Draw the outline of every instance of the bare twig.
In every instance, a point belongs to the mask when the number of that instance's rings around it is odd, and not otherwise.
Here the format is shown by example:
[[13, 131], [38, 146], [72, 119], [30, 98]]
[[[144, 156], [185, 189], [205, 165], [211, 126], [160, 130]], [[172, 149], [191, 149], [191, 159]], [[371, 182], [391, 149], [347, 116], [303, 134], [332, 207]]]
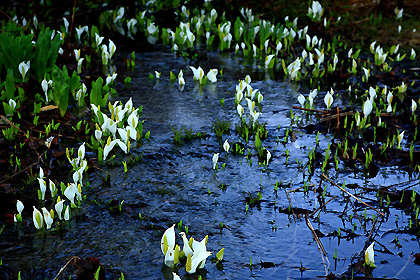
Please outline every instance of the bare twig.
[[297, 109], [305, 111], [314, 112], [322, 114], [327, 114], [331, 112], [329, 111], [321, 110], [311, 109], [295, 106], [291, 107], [294, 109]]
[[347, 191], [335, 183], [324, 174], [321, 175], [332, 184], [339, 188], [341, 190], [349, 195], [361, 203], [377, 212], [379, 214], [383, 217], [386, 215], [373, 207], [364, 202], [360, 199]]
[[314, 214], [315, 216], [316, 212], [317, 212], [321, 209], [331, 201], [339, 196], [335, 196], [333, 197], [326, 202], [320, 206], [314, 211], [310, 214], [308, 215], [311, 217], [313, 217]]
[[[330, 265], [328, 260], [329, 259], [324, 257], [327, 256], [327, 253], [324, 248], [321, 241], [320, 240], [317, 235], [308, 218], [308, 215], [305, 215], [306, 224], [312, 233], [315, 241], [317, 245], [318, 249], [321, 254], [321, 258], [322, 257], [326, 275], [328, 274], [329, 266]], [[326, 263], [326, 262], [328, 262], [328, 267]]]
[[322, 122], [334, 119], [335, 118], [337, 118], [337, 121], [339, 121], [339, 117], [341, 117], [349, 115], [353, 115], [356, 113], [353, 111], [348, 111], [350, 112], [345, 112], [334, 115], [327, 116], [323, 118], [320, 119], [320, 122]]
[[71, 262], [72, 261], [76, 259], [77, 257], [78, 256], [74, 256], [70, 258], [63, 267], [62, 267], [54, 278], [53, 280], [56, 280], [64, 270]]

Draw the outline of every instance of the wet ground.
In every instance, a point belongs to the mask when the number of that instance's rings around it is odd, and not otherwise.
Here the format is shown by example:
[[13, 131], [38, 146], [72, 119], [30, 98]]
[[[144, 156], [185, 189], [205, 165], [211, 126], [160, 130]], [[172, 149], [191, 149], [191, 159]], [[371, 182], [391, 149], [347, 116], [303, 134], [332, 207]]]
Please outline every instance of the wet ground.
[[[22, 279], [52, 279], [71, 256], [98, 258], [106, 269], [108, 279], [117, 279], [122, 271], [127, 279], [172, 279], [172, 270], [164, 265], [160, 245], [160, 239], [165, 229], [182, 221], [182, 230], [188, 225], [189, 235], [199, 240], [209, 234], [208, 248], [215, 255], [221, 247], [225, 248], [224, 262], [220, 265], [208, 261], [204, 270], [198, 272], [205, 279], [258, 279], [315, 278], [331, 272], [338, 275], [351, 270], [352, 258], [364, 251], [372, 225], [376, 225], [374, 232], [376, 269], [372, 272], [374, 277], [394, 277], [400, 279], [416, 279], [420, 277], [420, 269], [414, 262], [414, 254], [420, 250], [417, 236], [407, 228], [413, 213], [389, 206], [384, 219], [376, 212], [359, 203], [325, 180], [321, 182], [320, 167], [310, 177], [302, 167], [308, 160], [308, 152], [316, 146], [316, 134], [308, 134], [302, 127], [312, 121], [292, 125], [293, 133], [286, 143], [282, 143], [287, 129], [291, 127], [290, 108], [297, 105], [298, 88], [294, 85], [276, 78], [276, 74], [266, 72], [251, 61], [244, 61], [233, 54], [209, 53], [207, 59], [199, 64], [206, 72], [211, 68], [223, 69], [223, 78], [219, 73], [217, 82], [199, 86], [193, 79], [188, 62], [166, 51], [137, 54], [135, 70], [131, 73], [124, 69], [118, 69], [119, 75], [132, 77], [131, 87], [126, 88], [120, 83], [117, 87], [118, 95], [116, 99], [125, 101], [132, 97], [135, 106], [143, 105], [144, 131], [151, 131], [150, 140], [132, 147], [132, 154], [141, 156], [141, 160], [132, 165], [126, 174], [119, 162], [127, 159], [120, 152], [114, 160], [116, 166], [102, 166], [103, 170], [110, 174], [110, 183], [104, 183], [104, 173], [97, 170], [89, 175], [90, 189], [86, 191], [87, 199], [73, 214], [73, 219], [63, 229], [37, 232], [31, 225], [31, 220], [24, 220], [25, 225], [5, 224], [0, 242], [3, 275], [13, 275], [14, 271], [22, 270]], [[248, 145], [234, 130], [239, 120], [234, 104], [235, 85], [248, 74], [252, 77], [252, 85], [264, 94], [259, 122], [266, 123], [268, 137], [262, 144], [273, 154], [268, 167], [259, 166], [252, 139]], [[411, 187], [418, 182], [397, 167], [381, 167], [376, 177], [370, 179], [363, 174], [351, 171], [340, 163], [337, 170], [331, 167], [326, 175], [338, 184], [357, 184], [357, 189], [346, 189], [380, 211], [385, 210], [377, 202], [376, 191], [365, 191], [395, 184], [390, 193], [408, 187], [407, 196], [411, 195]], [[205, 138], [186, 141], [181, 146], [173, 143], [173, 130], [185, 129], [208, 134]], [[230, 143], [242, 142], [252, 155], [248, 157], [224, 153], [222, 145], [227, 138]], [[325, 202], [329, 203], [309, 219], [328, 255], [323, 257], [305, 220], [304, 213], [311, 213]], [[216, 119], [231, 121], [230, 132], [219, 140], [211, 127]], [[169, 70], [177, 74], [180, 69], [184, 69], [185, 87], [181, 92], [177, 83], [169, 83]], [[327, 148], [332, 136], [320, 134], [317, 149], [321, 154]], [[219, 167], [225, 163], [225, 169], [212, 170], [212, 155], [220, 152]], [[262, 199], [246, 208], [249, 197], [257, 197], [257, 191], [262, 195]], [[148, 75], [156, 70], [162, 73], [161, 79], [148, 80]], [[182, 264], [177, 273], [184, 279], [197, 279], [186, 274]], [[121, 213], [109, 209], [123, 201]], [[65, 273], [68, 277], [74, 271], [70, 266]], [[182, 239], [177, 235], [177, 244], [182, 244]], [[281, 181], [276, 192], [273, 185]], [[374, 215], [379, 222], [375, 224], [372, 219]], [[218, 101], [224, 98], [224, 107]], [[297, 109], [294, 114], [302, 115]]]

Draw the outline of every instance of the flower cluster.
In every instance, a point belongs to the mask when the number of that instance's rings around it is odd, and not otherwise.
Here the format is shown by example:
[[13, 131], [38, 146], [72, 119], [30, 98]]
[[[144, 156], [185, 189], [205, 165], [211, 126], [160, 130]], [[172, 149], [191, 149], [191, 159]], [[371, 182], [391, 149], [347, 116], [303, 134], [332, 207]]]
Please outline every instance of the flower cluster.
[[[181, 251], [180, 246], [175, 243], [176, 236], [175, 235], [175, 224], [174, 224], [165, 231], [161, 239], [161, 250], [165, 257], [164, 264], [172, 268], [179, 263], [180, 263], [180, 259], [186, 259], [186, 269], [187, 273], [191, 274], [195, 273], [197, 269], [201, 269], [205, 266], [207, 258], [213, 254], [206, 249], [208, 239], [208, 235], [200, 241], [197, 241], [193, 238], [188, 239], [185, 232], [180, 232], [183, 242], [183, 247]], [[224, 249], [221, 249], [217, 255], [217, 258], [220, 262], [223, 258]]]

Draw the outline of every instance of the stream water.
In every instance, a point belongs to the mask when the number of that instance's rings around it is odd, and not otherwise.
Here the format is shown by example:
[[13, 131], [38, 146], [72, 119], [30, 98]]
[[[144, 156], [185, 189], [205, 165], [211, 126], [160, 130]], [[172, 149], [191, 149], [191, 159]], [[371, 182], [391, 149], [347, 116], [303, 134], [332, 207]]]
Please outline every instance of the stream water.
[[[295, 85], [276, 79], [275, 74], [266, 72], [251, 62], [246, 63], [232, 54], [208, 53], [199, 65], [207, 72], [211, 68], [223, 69], [223, 76], [218, 75], [218, 81], [200, 87], [193, 80], [189, 65], [184, 59], [167, 52], [137, 53], [135, 71], [120, 70], [119, 77], [132, 76], [130, 88], [119, 86], [117, 99], [125, 102], [131, 96], [136, 107], [142, 105], [145, 131], [151, 130], [150, 140], [132, 149], [133, 153], [142, 155], [142, 160], [129, 168], [129, 172], [125, 175], [122, 165], [102, 168], [111, 176], [110, 186], [102, 184], [103, 172], [92, 172], [89, 178], [91, 188], [87, 193], [88, 197], [64, 231], [36, 232], [28, 218], [24, 226], [7, 225], [0, 237], [0, 255], [4, 268], [13, 271], [23, 270], [22, 279], [52, 279], [71, 256], [99, 258], [107, 271], [108, 279], [117, 279], [122, 271], [127, 279], [172, 279], [172, 270], [164, 265], [160, 245], [161, 237], [165, 229], [182, 221], [182, 228], [188, 225], [189, 235], [199, 240], [209, 234], [207, 249], [215, 255], [221, 248], [225, 248], [224, 261], [220, 266], [208, 260], [205, 268], [199, 272], [203, 279], [276, 279], [315, 278], [330, 272], [337, 274], [347, 271], [353, 256], [362, 252], [373, 221], [365, 222], [366, 230], [356, 218], [352, 208], [338, 188], [323, 181], [321, 188], [325, 188], [325, 201], [335, 196], [311, 221], [313, 227], [324, 234], [320, 239], [328, 255], [324, 259], [302, 214], [296, 217], [286, 211], [291, 206], [312, 211], [320, 206], [319, 195], [310, 187], [308, 192], [303, 191], [305, 176], [299, 162], [306, 164], [308, 151], [316, 145], [315, 134], [309, 134], [294, 125], [293, 141], [284, 144], [276, 140], [282, 139], [291, 123], [290, 108], [297, 104], [298, 90]], [[420, 279], [420, 268], [413, 263], [413, 255], [419, 251], [419, 244], [415, 235], [398, 230], [406, 228], [410, 215], [400, 209], [390, 208], [385, 219], [379, 224], [375, 236], [375, 267], [373, 277], [394, 277], [404, 279]], [[235, 85], [248, 74], [253, 78], [251, 85], [265, 94], [259, 121], [267, 124], [268, 138], [262, 143], [273, 155], [267, 168], [259, 166], [252, 139], [245, 147], [253, 153], [252, 164], [243, 156], [234, 156], [223, 151], [222, 144], [227, 138], [231, 144], [241, 141], [234, 128], [239, 119], [234, 106]], [[330, 168], [329, 175], [339, 186], [343, 183], [375, 188], [410, 181], [410, 175], [396, 167], [382, 167], [377, 176], [369, 179], [340, 165], [338, 171]], [[182, 145], [173, 144], [173, 131], [185, 128], [207, 133], [207, 137], [186, 142]], [[230, 133], [219, 140], [211, 128], [216, 119], [231, 121]], [[181, 92], [177, 83], [169, 83], [169, 70], [177, 75], [180, 69], [184, 69], [185, 87]], [[246, 198], [250, 193], [255, 197], [258, 191], [263, 195], [260, 205], [252, 206], [246, 212]], [[112, 214], [107, 203], [113, 199], [123, 203], [121, 215]], [[320, 134], [318, 150], [322, 152], [328, 145], [332, 136]], [[342, 236], [346, 236], [355, 222], [357, 226], [354, 238], [339, 238], [333, 234], [340, 228]], [[220, 152], [219, 167], [226, 162], [225, 169], [213, 170], [212, 155]], [[320, 183], [320, 171], [319, 167], [310, 180], [316, 188]], [[372, 192], [360, 196], [366, 203], [373, 203], [376, 193]], [[182, 279], [197, 279], [187, 275], [183, 265], [177, 270]], [[148, 73], [162, 72], [161, 80], [148, 80]], [[362, 220], [365, 206], [352, 200]], [[369, 208], [365, 215], [370, 218], [380, 215]], [[124, 155], [119, 152], [114, 162], [124, 160]], [[275, 193], [273, 185], [278, 181], [283, 183]], [[182, 238], [177, 234], [176, 242], [182, 247]], [[397, 238], [401, 247], [391, 242]], [[224, 97], [224, 107], [218, 101]], [[356, 194], [361, 190], [348, 190]], [[348, 221], [353, 213], [353, 223]], [[139, 220], [139, 212], [145, 219]], [[300, 267], [308, 268], [301, 273]], [[337, 259], [332, 258], [337, 251]], [[66, 273], [71, 274], [71, 266]], [[253, 267], [249, 266], [252, 257]]]

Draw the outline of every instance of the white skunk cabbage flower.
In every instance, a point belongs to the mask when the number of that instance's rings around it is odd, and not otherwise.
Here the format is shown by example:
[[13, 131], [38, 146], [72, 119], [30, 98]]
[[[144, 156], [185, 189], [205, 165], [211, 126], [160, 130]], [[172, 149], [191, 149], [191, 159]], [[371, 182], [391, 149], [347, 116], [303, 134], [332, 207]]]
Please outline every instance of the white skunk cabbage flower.
[[365, 254], [365, 261], [366, 265], [367, 265], [373, 268], [376, 267], [374, 263], [374, 249], [373, 249], [375, 241], [366, 249]]
[[217, 81], [217, 77], [216, 77], [218, 73], [218, 69], [212, 69], [207, 73], [207, 77], [209, 81], [213, 83]]
[[215, 153], [212, 158], [213, 164], [213, 169], [216, 169], [219, 156], [219, 153]]
[[33, 215], [33, 220], [34, 224], [37, 229], [41, 229], [43, 226], [43, 217], [40, 211], [35, 208], [35, 206], [32, 207], [34, 208]]
[[228, 141], [229, 140], [225, 140], [224, 144], [223, 145], [224, 150], [228, 153], [229, 153], [230, 145]]
[[367, 118], [367, 116], [371, 113], [372, 109], [372, 103], [370, 99], [367, 99], [364, 104], [363, 107], [363, 109], [364, 117]]
[[174, 223], [172, 226], [165, 231], [161, 239], [161, 247], [162, 253], [164, 253], [165, 257], [169, 247], [173, 252], [175, 245], [175, 233], [174, 229], [175, 225]]

